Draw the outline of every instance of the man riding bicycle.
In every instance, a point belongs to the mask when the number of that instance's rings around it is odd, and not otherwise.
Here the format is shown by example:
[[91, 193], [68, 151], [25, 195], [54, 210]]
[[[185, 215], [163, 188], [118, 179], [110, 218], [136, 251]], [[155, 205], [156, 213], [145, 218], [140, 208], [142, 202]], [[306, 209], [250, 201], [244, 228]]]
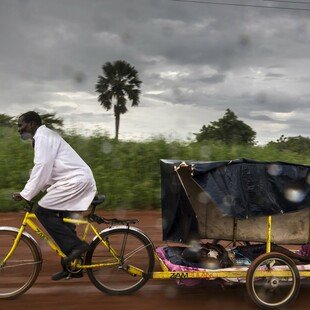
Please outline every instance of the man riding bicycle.
[[[35, 212], [38, 219], [60, 248], [67, 257], [62, 260], [63, 270], [52, 276], [53, 281], [68, 277], [70, 273], [66, 270], [65, 266], [71, 261], [79, 257], [89, 249], [89, 245], [85, 242], [79, 239], [76, 233], [74, 224], [64, 223], [62, 218], [72, 216], [72, 212], [87, 210], [96, 193], [96, 184], [92, 172], [90, 168], [73, 149], [68, 143], [55, 132], [43, 125], [39, 114], [33, 111], [30, 111], [21, 115], [18, 120], [18, 132], [23, 140], [32, 139], [32, 143], [34, 150], [34, 166], [31, 172], [30, 177], [21, 193], [13, 193], [13, 198], [18, 201], [24, 199], [30, 202], [41, 190], [47, 192], [38, 203], [39, 206]], [[82, 276], [82, 273], [74, 275], [78, 277]]]

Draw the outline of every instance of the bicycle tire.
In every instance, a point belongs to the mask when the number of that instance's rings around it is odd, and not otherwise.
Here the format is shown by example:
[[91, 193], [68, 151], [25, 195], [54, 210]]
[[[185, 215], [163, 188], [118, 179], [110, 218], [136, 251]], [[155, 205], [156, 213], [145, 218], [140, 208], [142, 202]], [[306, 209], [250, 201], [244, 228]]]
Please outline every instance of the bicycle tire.
[[[18, 245], [14, 252], [4, 265], [5, 266], [0, 266], [0, 299], [14, 298], [26, 292], [35, 282], [41, 269], [42, 263], [42, 258], [35, 242], [25, 235], [22, 235]], [[17, 231], [7, 230], [0, 230], [0, 265], [8, 253], [18, 233]]]
[[[252, 301], [260, 307], [266, 309], [271, 309], [285, 306], [293, 302], [298, 295], [300, 287], [300, 274], [294, 262], [287, 256], [281, 253], [272, 252], [261, 255], [253, 261], [248, 270], [246, 278], [246, 285], [247, 291]], [[291, 273], [291, 277], [283, 277], [275, 276], [271, 277], [257, 276], [255, 274], [258, 269], [271, 270], [276, 266], [280, 266], [280, 268], [288, 271]]]
[[[109, 266], [87, 269], [87, 273], [92, 283], [100, 290], [111, 295], [120, 295], [133, 293], [142, 287], [148, 280], [154, 268], [154, 251], [152, 242], [145, 235], [135, 228], [125, 228], [116, 227], [100, 233], [101, 238], [106, 241], [113, 250], [119, 254], [117, 259], [111, 254], [111, 250], [107, 247], [97, 237], [91, 244], [91, 250], [87, 252], [85, 260], [86, 265], [101, 263], [112, 264]], [[143, 270], [144, 276], [133, 276], [126, 271], [126, 265], [132, 265]], [[122, 246], [124, 247], [124, 256], [120, 257]]]

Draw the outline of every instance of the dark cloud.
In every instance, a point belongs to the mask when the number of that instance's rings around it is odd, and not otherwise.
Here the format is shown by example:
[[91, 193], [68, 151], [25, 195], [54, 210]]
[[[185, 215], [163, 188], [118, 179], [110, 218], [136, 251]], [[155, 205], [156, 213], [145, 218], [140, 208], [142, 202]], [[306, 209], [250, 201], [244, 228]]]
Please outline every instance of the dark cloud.
[[266, 115], [260, 115], [252, 116], [248, 114], [250, 113], [239, 113], [238, 115], [241, 117], [247, 116], [246, 117], [251, 119], [252, 120], [256, 120], [270, 122], [275, 122], [275, 118], [274, 120], [273, 118]]
[[286, 76], [284, 74], [274, 73], [268, 73], [264, 76], [267, 78], [272, 78], [270, 79], [275, 78], [282, 78]]
[[[99, 123], [102, 117], [113, 126], [113, 112], [105, 112], [98, 103], [94, 87], [102, 66], [105, 62], [120, 59], [128, 61], [138, 70], [142, 84], [141, 106], [148, 105], [155, 112], [164, 105], [168, 114], [173, 105], [178, 107], [175, 111], [179, 119], [195, 117], [198, 124], [214, 120], [210, 115], [221, 116], [227, 108], [249, 121], [258, 132], [265, 122], [283, 125], [283, 121], [275, 119], [272, 113], [289, 113], [298, 111], [298, 118], [292, 118], [286, 122], [286, 133], [309, 133], [308, 127], [310, 91], [308, 85], [310, 80], [309, 67], [310, 25], [308, 12], [300, 12], [207, 5], [175, 2], [166, 0], [98, 0], [90, 1], [76, 0], [56, 1], [40, 0], [2, 0], [0, 4], [0, 77], [1, 88], [0, 103], [3, 113], [14, 115], [30, 109], [39, 108], [45, 111], [61, 113], [71, 122]], [[135, 121], [124, 117], [133, 132]], [[188, 125], [188, 131], [196, 132], [200, 129]], [[156, 129], [144, 127], [146, 131], [153, 134]], [[200, 118], [200, 114], [208, 115], [207, 119]], [[194, 108], [187, 110], [187, 105]], [[196, 123], [190, 120], [188, 124]]]
[[192, 78], [192, 82], [198, 82], [210, 84], [215, 84], [224, 82], [225, 78], [225, 75], [223, 74], [215, 74], [207, 77], [203, 77], [203, 75], [200, 79], [194, 80]]

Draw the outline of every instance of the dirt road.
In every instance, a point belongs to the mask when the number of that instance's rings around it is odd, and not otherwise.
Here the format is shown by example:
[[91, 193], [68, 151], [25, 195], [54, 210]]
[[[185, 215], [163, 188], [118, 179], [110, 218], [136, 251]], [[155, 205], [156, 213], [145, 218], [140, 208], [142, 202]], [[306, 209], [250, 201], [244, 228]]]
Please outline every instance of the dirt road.
[[[240, 310], [257, 309], [248, 298], [245, 288], [243, 285], [223, 287], [219, 284], [210, 281], [199, 287], [180, 287], [172, 280], [150, 280], [140, 291], [128, 296], [109, 296], [96, 289], [91, 283], [86, 275], [81, 279], [64, 280], [57, 282], [50, 281], [50, 275], [59, 270], [59, 261], [57, 257], [49, 248], [45, 242], [37, 239], [41, 247], [44, 261], [42, 270], [34, 286], [23, 295], [13, 300], [0, 300], [0, 309], [41, 309], [45, 310], [58, 309], [126, 309], [145, 309], [149, 310], [156, 309], [222, 309], [220, 310], [237, 308]], [[137, 218], [140, 220], [138, 227], [148, 234], [156, 246], [162, 245], [161, 215], [158, 211], [130, 212], [120, 211], [118, 212], [105, 212], [100, 214], [109, 217]], [[302, 287], [298, 298], [289, 309], [310, 309], [310, 283], [304, 283]], [[18, 226], [24, 213], [0, 213], [0, 226]], [[160, 270], [158, 265], [155, 270]]]

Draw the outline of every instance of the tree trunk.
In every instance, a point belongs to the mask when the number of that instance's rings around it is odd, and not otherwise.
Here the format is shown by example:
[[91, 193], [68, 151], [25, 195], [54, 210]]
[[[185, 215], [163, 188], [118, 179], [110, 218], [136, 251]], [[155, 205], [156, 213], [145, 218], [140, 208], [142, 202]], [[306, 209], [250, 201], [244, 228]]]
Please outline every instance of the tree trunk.
[[120, 114], [116, 106], [114, 107], [115, 123], [115, 138], [116, 142], [118, 140], [119, 132], [120, 118]]

